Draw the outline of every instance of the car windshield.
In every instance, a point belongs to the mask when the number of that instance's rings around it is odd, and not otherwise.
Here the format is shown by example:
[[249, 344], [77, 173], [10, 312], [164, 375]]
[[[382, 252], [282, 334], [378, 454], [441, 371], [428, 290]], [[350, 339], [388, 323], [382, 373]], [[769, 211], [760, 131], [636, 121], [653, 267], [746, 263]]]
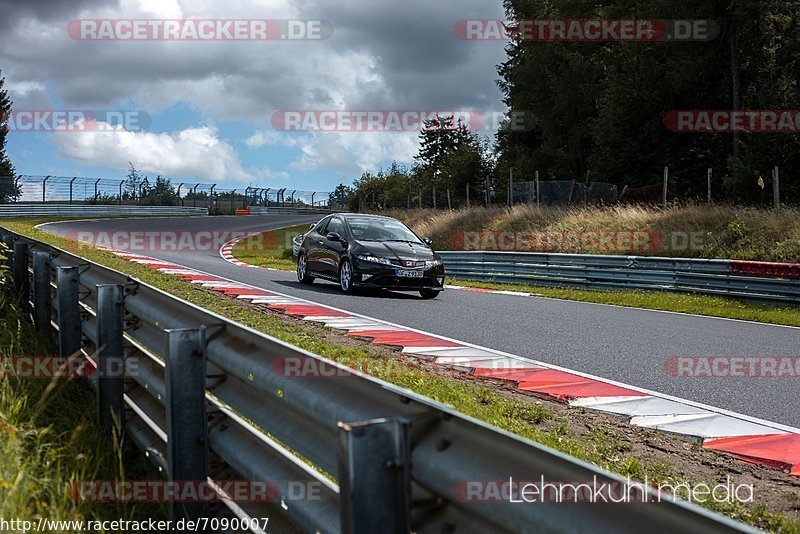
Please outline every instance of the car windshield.
[[356, 240], [365, 241], [399, 241], [417, 243], [421, 243], [420, 239], [409, 229], [405, 225], [398, 221], [390, 219], [349, 218], [348, 222], [351, 231]]

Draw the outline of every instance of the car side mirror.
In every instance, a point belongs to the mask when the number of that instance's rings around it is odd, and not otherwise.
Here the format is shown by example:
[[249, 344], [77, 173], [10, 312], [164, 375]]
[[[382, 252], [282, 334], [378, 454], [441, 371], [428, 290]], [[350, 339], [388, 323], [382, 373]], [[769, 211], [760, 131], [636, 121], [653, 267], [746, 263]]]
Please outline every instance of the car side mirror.
[[310, 230], [314, 228], [316, 225], [316, 223], [311, 223], [309, 227]]
[[430, 238], [426, 237], [422, 239], [423, 242], [430, 247], [431, 245], [432, 247], [432, 241]]
[[341, 237], [338, 233], [334, 232], [331, 232], [327, 234], [326, 238], [330, 241], [341, 241]]

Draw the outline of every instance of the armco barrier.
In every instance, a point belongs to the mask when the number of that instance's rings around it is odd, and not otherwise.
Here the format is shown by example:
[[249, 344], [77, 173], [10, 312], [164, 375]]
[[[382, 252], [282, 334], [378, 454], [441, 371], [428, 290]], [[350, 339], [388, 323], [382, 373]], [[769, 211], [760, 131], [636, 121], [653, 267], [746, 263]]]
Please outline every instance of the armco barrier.
[[689, 292], [795, 304], [800, 303], [800, 265], [759, 262], [743, 262], [721, 259], [701, 259], [549, 253], [468, 252], [446, 251], [439, 253], [443, 259], [447, 275], [465, 279], [490, 280], [548, 286], [580, 287], [590, 289], [645, 289]]
[[[620, 477], [465, 416], [425, 397], [351, 370], [201, 308], [120, 273], [58, 249], [26, 239], [0, 228], [3, 240], [14, 245], [11, 257], [16, 287], [21, 288], [43, 333], [56, 326], [61, 354], [80, 352], [102, 370], [110, 359], [125, 354], [125, 377], [100, 375], [92, 382], [98, 393], [98, 413], [107, 425], [122, 420], [125, 432], [172, 481], [232, 480], [269, 481], [281, 496], [266, 503], [223, 500], [234, 516], [282, 518], [301, 530], [325, 532], [644, 532], [755, 532], [744, 525], [681, 500], [656, 503], [520, 502], [463, 499], [463, 490], [467, 482], [539, 481], [626, 484]], [[274, 371], [275, 364], [288, 357], [302, 358], [337, 378], [299, 379]], [[170, 509], [173, 518], [196, 517], [207, 513], [203, 505], [189, 506], [173, 503]], [[295, 490], [299, 486], [317, 488], [299, 499]], [[32, 285], [27, 282], [31, 255], [33, 260]]]
[[267, 215], [284, 214], [297, 215], [310, 214], [329, 215], [334, 211], [324, 208], [300, 207], [292, 207], [288, 206], [284, 207], [278, 206], [271, 207], [257, 206], [249, 206], [251, 216], [252, 215]]
[[0, 205], [0, 217], [38, 217], [61, 216], [88, 217], [129, 216], [197, 216], [208, 215], [208, 208], [173, 206], [145, 206], [111, 205], [28, 204], [18, 203]]

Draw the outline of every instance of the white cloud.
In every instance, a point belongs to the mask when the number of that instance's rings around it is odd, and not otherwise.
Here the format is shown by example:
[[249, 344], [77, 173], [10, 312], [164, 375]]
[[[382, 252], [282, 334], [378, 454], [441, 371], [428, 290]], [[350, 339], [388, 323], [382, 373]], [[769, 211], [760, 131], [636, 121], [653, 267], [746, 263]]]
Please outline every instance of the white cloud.
[[[410, 163], [416, 150], [416, 135], [353, 133], [300, 136], [268, 130], [273, 112], [288, 109], [403, 110], [472, 109], [484, 112], [504, 109], [496, 84], [496, 65], [504, 59], [503, 43], [459, 41], [452, 33], [453, 22], [462, 18], [502, 18], [502, 3], [470, 0], [452, 3], [415, 0], [388, 3], [369, 0], [241, 0], [226, 3], [215, 0], [78, 0], [68, 6], [42, 0], [8, 3], [7, 29], [0, 46], [8, 85], [27, 97], [17, 99], [17, 106], [44, 106], [44, 86], [53, 94], [47, 95], [66, 109], [142, 109], [154, 116], [180, 101], [196, 113], [195, 121], [242, 121], [259, 130], [245, 141], [246, 147], [283, 146], [301, 150], [292, 168], [357, 173], [392, 160]], [[168, 165], [151, 171], [217, 179], [256, 174], [270, 175], [270, 170], [244, 170], [234, 149], [214, 132], [195, 127], [178, 134], [81, 134], [71, 138], [59, 135], [56, 142], [65, 157], [97, 166], [112, 162], [117, 169], [136, 157], [144, 163]], [[156, 18], [215, 18], [322, 19], [333, 24], [333, 35], [325, 41], [217, 42], [83, 42], [70, 39], [65, 29], [70, 20], [82, 18]], [[150, 125], [160, 131], [179, 128], [171, 123]], [[206, 154], [218, 154], [218, 159], [206, 159]]]
[[36, 81], [10, 81], [5, 84], [6, 88], [13, 97], [24, 97], [33, 92], [42, 92], [45, 88], [44, 84]]
[[296, 146], [296, 144], [289, 135], [279, 133], [278, 131], [270, 130], [259, 130], [254, 132], [251, 136], [244, 140], [244, 143], [251, 148], [257, 148], [265, 146], [273, 146], [277, 145], [292, 146]]
[[303, 153], [291, 166], [306, 171], [329, 170], [347, 174], [360, 174], [366, 171], [374, 172], [383, 163], [394, 160], [400, 163], [411, 164], [418, 148], [418, 138], [415, 132], [395, 132], [371, 133], [366, 132], [349, 132], [345, 133], [329, 133], [306, 135], [295, 140]]
[[88, 132], [57, 132], [52, 135], [61, 156], [83, 164], [126, 170], [129, 162], [144, 172], [169, 176], [193, 178], [203, 181], [213, 181], [222, 182], [228, 180], [246, 181], [254, 177], [283, 177], [266, 169], [247, 170], [243, 168], [236, 150], [228, 143], [218, 137], [216, 127], [204, 126], [171, 133], [132, 132], [123, 130]]

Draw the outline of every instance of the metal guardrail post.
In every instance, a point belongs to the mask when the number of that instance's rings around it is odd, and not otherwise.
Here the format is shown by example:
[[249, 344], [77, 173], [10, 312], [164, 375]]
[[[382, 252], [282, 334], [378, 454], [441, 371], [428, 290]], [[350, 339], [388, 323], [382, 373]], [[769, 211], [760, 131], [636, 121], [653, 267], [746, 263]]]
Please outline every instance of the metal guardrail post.
[[30, 285], [29, 272], [28, 274], [29, 264], [29, 259], [28, 255], [29, 247], [29, 243], [17, 240], [14, 244], [13, 249], [13, 278], [15, 289], [22, 298], [22, 302], [23, 308], [27, 309], [29, 305]]
[[81, 347], [81, 337], [79, 295], [79, 266], [71, 267], [57, 267], [56, 272], [58, 314], [57, 321], [59, 329], [58, 337], [59, 343], [59, 354], [64, 357], [70, 356], [78, 352]]
[[[165, 376], [166, 386], [167, 455], [169, 480], [193, 483], [198, 484], [207, 480], [208, 449], [208, 430], [205, 399], [206, 363], [204, 351], [205, 327], [194, 329], [179, 329], [167, 330], [168, 342], [168, 350]], [[204, 502], [171, 502], [170, 507], [170, 517], [175, 520], [183, 518], [195, 520], [206, 515], [206, 506]]]
[[15, 241], [13, 236], [9, 234], [3, 235], [3, 243], [7, 249], [6, 252], [5, 264], [9, 270], [13, 269], [13, 261], [14, 241]]
[[411, 451], [409, 436], [410, 420], [403, 418], [391, 418], [352, 423], [340, 423], [339, 479], [342, 510], [341, 515], [341, 532], [350, 534], [380, 532], [389, 533], [408, 533], [411, 529], [410, 509], [411, 505], [410, 491]]
[[97, 319], [98, 373], [97, 402], [99, 419], [106, 429], [113, 429], [116, 423], [121, 428], [123, 424], [124, 404], [123, 396], [124, 390], [124, 377], [125, 367], [123, 342], [124, 312], [124, 286], [117, 284], [97, 284]]
[[51, 308], [50, 261], [51, 257], [50, 253], [42, 251], [36, 251], [33, 255], [33, 285], [34, 321], [36, 328], [39, 333], [49, 332], [51, 316]]

